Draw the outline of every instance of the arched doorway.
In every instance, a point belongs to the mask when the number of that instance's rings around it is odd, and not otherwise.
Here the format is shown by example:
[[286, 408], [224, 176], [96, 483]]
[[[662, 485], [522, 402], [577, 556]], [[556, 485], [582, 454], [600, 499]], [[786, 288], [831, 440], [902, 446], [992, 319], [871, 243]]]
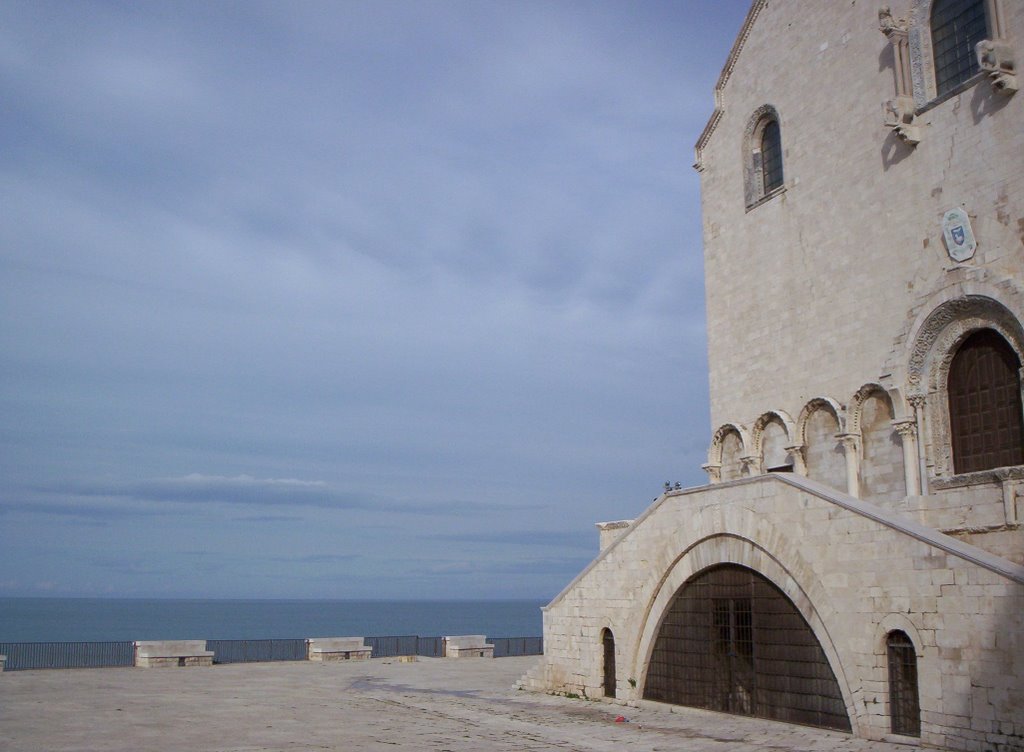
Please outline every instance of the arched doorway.
[[948, 381], [949, 409], [954, 467], [957, 474], [1011, 465], [1024, 464], [1024, 414], [1022, 408], [1019, 358], [1004, 338], [991, 329], [983, 329], [972, 334], [962, 343], [950, 365]]
[[909, 637], [903, 631], [892, 631], [886, 638], [888, 668], [891, 729], [893, 733], [911, 736], [920, 736], [920, 716], [916, 651]]
[[664, 615], [652, 653], [644, 689], [644, 699], [849, 731], [851, 726], [836, 678], [813, 631], [787, 596], [763, 576], [748, 568], [732, 564], [714, 567], [697, 574], [679, 589]]
[[615, 643], [613, 634], [610, 629], [605, 628], [602, 632], [603, 656], [603, 686], [604, 696], [612, 698], [616, 697], [616, 677], [615, 654]]

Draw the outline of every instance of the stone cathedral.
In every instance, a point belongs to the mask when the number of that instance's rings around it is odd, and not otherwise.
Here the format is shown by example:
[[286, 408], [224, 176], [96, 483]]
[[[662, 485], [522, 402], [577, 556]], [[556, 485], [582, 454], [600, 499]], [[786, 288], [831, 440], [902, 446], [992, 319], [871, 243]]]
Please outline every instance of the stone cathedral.
[[522, 680], [526, 688], [610, 698], [623, 703], [661, 702], [843, 730], [862, 738], [919, 743], [952, 750], [1024, 751], [1024, 415], [1021, 386], [1024, 357], [1024, 92], [1024, 3], [1019, 0], [892, 0], [890, 7], [858, 1], [754, 0], [714, 90], [714, 110], [695, 148], [702, 195], [712, 423], [704, 487], [668, 490], [635, 520], [602, 524], [599, 556], [544, 609], [545, 659]]

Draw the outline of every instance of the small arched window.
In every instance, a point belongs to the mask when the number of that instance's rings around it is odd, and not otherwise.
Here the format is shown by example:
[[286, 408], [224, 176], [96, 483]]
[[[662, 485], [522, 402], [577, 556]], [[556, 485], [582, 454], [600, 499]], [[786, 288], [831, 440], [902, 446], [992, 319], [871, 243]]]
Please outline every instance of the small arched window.
[[948, 378], [949, 412], [954, 468], [956, 473], [965, 473], [1005, 466], [1024, 464], [1024, 411], [1022, 407], [1019, 358], [1003, 337], [991, 329], [983, 329], [969, 336], [961, 345], [951, 363]]
[[989, 31], [984, 0], [935, 0], [931, 12], [931, 36], [937, 96], [941, 96], [972, 77], [980, 70], [975, 51], [976, 44], [985, 39]]
[[772, 105], [764, 105], [756, 110], [748, 123], [744, 139], [743, 148], [746, 207], [749, 209], [782, 190], [784, 186], [783, 171], [783, 153], [779, 115]]
[[905, 632], [897, 631], [890, 632], [886, 639], [889, 685], [889, 702], [892, 733], [910, 736], [920, 736], [920, 714], [916, 652], [912, 642]]

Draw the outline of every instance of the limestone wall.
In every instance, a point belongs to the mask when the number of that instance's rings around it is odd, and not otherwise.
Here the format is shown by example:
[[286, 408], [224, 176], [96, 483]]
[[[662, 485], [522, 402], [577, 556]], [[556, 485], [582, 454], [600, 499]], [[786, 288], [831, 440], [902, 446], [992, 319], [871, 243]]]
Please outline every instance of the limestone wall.
[[[827, 500], [827, 489], [797, 479], [765, 476], [664, 495], [554, 601], [544, 612], [545, 661], [526, 680], [533, 688], [598, 696], [602, 695], [602, 629], [610, 629], [616, 638], [617, 696], [629, 702], [642, 698], [646, 667], [661, 617], [677, 590], [694, 574], [716, 563], [737, 563], [757, 570], [789, 596], [817, 635], [840, 684], [856, 735], [879, 740], [889, 734], [885, 636], [894, 628], [908, 633], [917, 648], [923, 742], [953, 749], [1020, 750], [1024, 741], [1024, 590], [1024, 569], [942, 536], [873, 505], [842, 496], [849, 503], [907, 526], [905, 530]], [[947, 548], [959, 546], [953, 553], [927, 541], [929, 534]]]
[[[878, 4], [778, 0], [761, 8], [721, 94], [722, 113], [701, 156], [712, 429], [731, 421], [749, 426], [768, 409], [782, 410], [794, 415], [811, 399], [822, 394], [842, 402], [864, 384], [879, 382], [902, 389], [909, 344], [892, 349], [921, 306], [954, 281], [970, 277], [987, 290], [1024, 275], [1024, 92], [1003, 98], [982, 80], [920, 114], [922, 141], [914, 148], [904, 145], [883, 123], [882, 103], [895, 96], [892, 51], [878, 27]], [[745, 200], [744, 139], [752, 113], [768, 103], [779, 115], [784, 153], [784, 191], [748, 211]], [[942, 212], [959, 205], [969, 213], [979, 245], [975, 258], [960, 265], [949, 259], [941, 235]], [[1024, 3], [1002, 1], [1006, 24], [1020, 59], [1024, 37]], [[905, 0], [891, 3], [895, 16], [922, 16]]]

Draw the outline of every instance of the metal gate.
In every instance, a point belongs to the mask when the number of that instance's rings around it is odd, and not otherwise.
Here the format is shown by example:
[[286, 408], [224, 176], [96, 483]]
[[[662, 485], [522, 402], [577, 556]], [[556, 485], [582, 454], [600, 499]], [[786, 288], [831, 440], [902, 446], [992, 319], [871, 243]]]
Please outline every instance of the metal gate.
[[644, 699], [849, 731], [851, 727], [836, 678], [813, 631], [785, 594], [757, 572], [737, 565], [722, 565], [697, 574], [676, 593], [659, 629], [645, 683]]

